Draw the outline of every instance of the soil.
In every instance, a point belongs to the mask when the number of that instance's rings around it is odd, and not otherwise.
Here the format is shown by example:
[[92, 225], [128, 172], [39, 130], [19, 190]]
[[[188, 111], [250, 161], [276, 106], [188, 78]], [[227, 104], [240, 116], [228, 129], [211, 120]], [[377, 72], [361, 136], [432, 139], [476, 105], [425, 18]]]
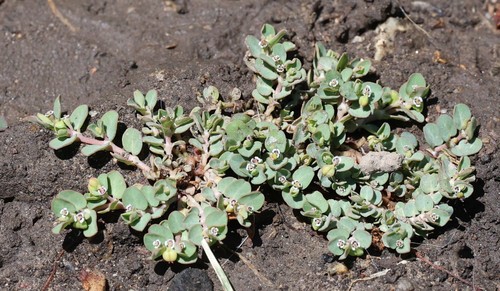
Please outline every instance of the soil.
[[[64, 188], [84, 191], [87, 179], [118, 167], [107, 159], [85, 159], [75, 148], [62, 152], [49, 149], [50, 133], [21, 119], [51, 109], [54, 98], [60, 95], [67, 110], [84, 103], [99, 113], [113, 108], [119, 111], [126, 123], [134, 114], [125, 104], [135, 90], [157, 89], [162, 100], [169, 105], [180, 104], [190, 109], [205, 86], [214, 85], [226, 96], [237, 86], [248, 99], [252, 88], [252, 76], [243, 63], [244, 37], [249, 34], [257, 35], [265, 22], [287, 29], [304, 62], [310, 64], [315, 42], [320, 41], [337, 51], [365, 58], [374, 58], [379, 25], [394, 16], [403, 27], [395, 33], [392, 48], [381, 61], [374, 61], [375, 73], [381, 84], [397, 88], [414, 72], [421, 72], [431, 86], [428, 115], [432, 121], [439, 111], [450, 110], [457, 102], [467, 103], [481, 124], [480, 134], [486, 146], [473, 159], [478, 171], [474, 197], [453, 203], [455, 211], [453, 219], [445, 228], [413, 245], [415, 252], [404, 257], [392, 252], [369, 249], [367, 256], [349, 260], [340, 265], [328, 254], [325, 237], [316, 234], [280, 201], [269, 201], [256, 219], [257, 236], [252, 245], [247, 241], [238, 248], [247, 233], [235, 225], [224, 246], [214, 250], [236, 290], [346, 290], [350, 287], [354, 290], [498, 290], [500, 286], [499, 178], [497, 145], [499, 140], [498, 116], [500, 89], [500, 33], [491, 17], [493, 1], [466, 0], [458, 1], [322, 0], [290, 1], [237, 0], [122, 1], [0, 0], [0, 114], [6, 117], [10, 127], [0, 134], [0, 290], [82, 290], [92, 278], [101, 283], [104, 277], [110, 290], [166, 290], [172, 283], [172, 290], [205, 290], [222, 289], [205, 256], [194, 266], [167, 265], [149, 260], [140, 234], [133, 232], [115, 217], [108, 217], [100, 235], [92, 240], [83, 239], [76, 231], [54, 236], [50, 231], [54, 219], [49, 207], [52, 197]], [[141, 180], [140, 172], [121, 168], [129, 182]]]

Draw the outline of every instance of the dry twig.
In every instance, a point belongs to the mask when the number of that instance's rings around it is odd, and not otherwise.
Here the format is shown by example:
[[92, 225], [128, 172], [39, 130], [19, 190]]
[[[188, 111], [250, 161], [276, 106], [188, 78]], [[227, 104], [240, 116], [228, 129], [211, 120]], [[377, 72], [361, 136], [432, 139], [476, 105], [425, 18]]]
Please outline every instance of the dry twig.
[[53, 0], [47, 0], [49, 6], [53, 14], [64, 24], [73, 32], [76, 32], [78, 29], [70, 23], [68, 19], [62, 15], [62, 14], [58, 9], [56, 5]]
[[48, 289], [51, 283], [55, 276], [59, 262], [64, 254], [65, 252], [65, 250], [61, 250], [57, 256], [53, 264], [52, 270], [50, 274], [45, 283], [41, 289], [43, 291], [49, 290]]
[[476, 286], [472, 283], [462, 278], [455, 274], [440, 266], [435, 264], [428, 259], [423, 256], [420, 252], [416, 251], [415, 254], [416, 256], [419, 260], [428, 264], [434, 269], [442, 271], [446, 273], [450, 276], [469, 286], [474, 290], [483, 290], [485, 289]]

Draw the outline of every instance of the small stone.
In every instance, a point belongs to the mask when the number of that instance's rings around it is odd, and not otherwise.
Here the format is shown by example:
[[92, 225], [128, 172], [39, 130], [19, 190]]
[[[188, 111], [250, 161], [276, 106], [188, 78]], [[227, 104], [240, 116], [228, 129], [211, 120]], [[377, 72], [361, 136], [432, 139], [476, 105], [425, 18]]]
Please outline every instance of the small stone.
[[393, 152], [389, 152], [383, 151], [378, 152], [372, 151], [363, 156], [362, 157], [359, 162], [359, 165], [362, 172], [369, 174], [377, 171], [386, 172], [392, 172], [397, 170], [401, 167], [403, 160], [403, 156]]
[[187, 268], [174, 276], [168, 289], [168, 290], [173, 291], [190, 291], [207, 290], [209, 291], [215, 289], [212, 281], [207, 274], [207, 272], [199, 269], [191, 268]]
[[412, 283], [405, 277], [401, 277], [397, 282], [395, 289], [397, 291], [413, 291], [414, 289], [414, 287]]

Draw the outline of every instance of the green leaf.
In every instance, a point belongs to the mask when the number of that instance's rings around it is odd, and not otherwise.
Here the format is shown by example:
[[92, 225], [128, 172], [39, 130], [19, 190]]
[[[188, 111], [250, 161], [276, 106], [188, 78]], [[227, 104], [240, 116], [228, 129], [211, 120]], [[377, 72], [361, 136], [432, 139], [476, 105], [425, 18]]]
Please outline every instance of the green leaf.
[[344, 52], [340, 57], [337, 64], [336, 69], [337, 72], [341, 72], [348, 65], [349, 59], [348, 54]]
[[86, 220], [88, 225], [87, 229], [84, 230], [83, 233], [85, 237], [92, 237], [97, 234], [98, 230], [97, 221], [97, 215], [95, 211], [93, 210], [89, 210], [89, 219]]
[[117, 171], [112, 171], [107, 174], [108, 186], [108, 193], [113, 197], [117, 199], [121, 199], [123, 196], [123, 194], [126, 189], [126, 183], [122, 175]]
[[201, 241], [204, 239], [203, 236], [203, 227], [199, 224], [197, 224], [195, 225], [189, 229], [189, 235], [188, 233], [189, 240], [195, 244], [196, 245], [201, 245]]
[[472, 155], [478, 153], [481, 149], [483, 144], [481, 139], [476, 137], [477, 138], [475, 138], [469, 142], [466, 140], [462, 140], [455, 146], [451, 148], [451, 152], [456, 155], [459, 156], [467, 156]]
[[148, 233], [144, 235], [143, 242], [145, 246], [149, 251], [154, 252], [158, 250], [155, 246], [154, 242], [158, 240], [163, 246], [166, 241], [174, 238], [172, 232], [166, 226], [158, 224], [154, 224], [149, 227], [148, 232]]
[[73, 135], [69, 137], [59, 138], [55, 138], [50, 141], [49, 144], [50, 147], [55, 150], [58, 150], [62, 148], [70, 145], [76, 141], [77, 140], [77, 136], [75, 135]]
[[137, 187], [133, 186], [131, 186], [124, 191], [122, 199], [123, 204], [127, 207], [129, 205], [139, 210], [146, 210], [149, 204], [143, 193]]
[[301, 166], [294, 172], [292, 178], [300, 182], [302, 186], [302, 189], [306, 189], [310, 184], [315, 176], [315, 172], [314, 171], [311, 167], [307, 166]]
[[[413, 92], [419, 88], [425, 88], [426, 86], [426, 82], [422, 74], [418, 73], [413, 73], [409, 78], [406, 87], [406, 92], [409, 96]], [[423, 97], [425, 96], [421, 96], [419, 97]]]
[[461, 103], [456, 105], [455, 106], [453, 112], [453, 120], [456, 128], [459, 130], [465, 129], [469, 120], [470, 120], [472, 116], [469, 107], [466, 105]]
[[419, 195], [418, 195], [415, 200], [415, 205], [418, 211], [422, 212], [426, 212], [432, 210], [434, 207], [434, 203], [431, 197], [427, 195], [423, 194]]
[[128, 128], [124, 133], [122, 139], [123, 148], [134, 155], [138, 155], [141, 152], [143, 143], [142, 144], [142, 139], [141, 132], [138, 130], [134, 128]]
[[333, 229], [328, 232], [327, 236], [328, 242], [329, 240], [328, 248], [333, 254], [339, 256], [343, 254], [345, 250], [344, 249], [339, 247], [339, 240], [343, 240], [341, 241], [346, 242], [350, 234], [350, 232], [344, 229], [340, 229], [336, 228], [338, 229]]
[[226, 196], [230, 198], [238, 199], [244, 195], [250, 193], [251, 191], [251, 184], [243, 180], [234, 178], [232, 177], [224, 177], [217, 185], [217, 189]]
[[146, 95], [145, 99], [146, 103], [146, 106], [150, 108], [151, 112], [153, 110], [157, 102], [157, 91], [155, 90], [149, 90]]
[[426, 174], [421, 177], [420, 183], [420, 187], [424, 193], [431, 193], [436, 191], [439, 189], [438, 176], [437, 174]]
[[6, 130], [8, 126], [7, 122], [4, 116], [2, 115], [0, 115], [0, 132]]
[[440, 136], [443, 140], [445, 142], [449, 141], [451, 137], [452, 137], [456, 136], [457, 132], [457, 130], [454, 125], [454, 121], [453, 121], [452, 117], [446, 114], [444, 114], [439, 116], [436, 122], [437, 125], [439, 129]]
[[303, 208], [304, 202], [305, 202], [304, 197], [305, 196], [301, 193], [296, 194], [298, 195], [293, 196], [289, 193], [289, 189], [282, 191], [282, 197], [285, 202], [289, 206], [294, 209], [299, 209]]
[[254, 211], [258, 211], [264, 204], [265, 198], [263, 194], [259, 192], [252, 192], [245, 195], [238, 199], [238, 203], [244, 205], [253, 207]]
[[370, 246], [372, 242], [372, 238], [371, 234], [364, 230], [358, 229], [353, 232], [352, 235], [359, 243], [360, 244], [360, 248], [365, 249], [366, 249]]
[[431, 147], [436, 147], [444, 143], [443, 139], [438, 126], [437, 125], [433, 123], [429, 123], [424, 126], [423, 130], [426, 141]]
[[109, 141], [108, 143], [100, 145], [85, 145], [81, 150], [82, 153], [86, 156], [90, 156], [97, 152], [107, 150], [110, 145], [109, 146]]
[[278, 149], [281, 153], [282, 154], [286, 151], [287, 145], [287, 138], [284, 132], [280, 130], [276, 130], [272, 129], [274, 130], [270, 130], [269, 134], [265, 141], [265, 148], [270, 152], [271, 152], [276, 149]]
[[259, 44], [259, 40], [255, 37], [250, 35], [245, 38], [245, 43], [251, 54], [254, 58], [258, 58], [262, 52], [262, 49]]
[[115, 138], [118, 124], [118, 114], [116, 111], [112, 110], [107, 112], [101, 117], [102, 123], [107, 137], [111, 142]]
[[412, 134], [408, 132], [403, 132], [396, 142], [396, 149], [398, 153], [403, 155], [408, 151], [412, 151], [418, 146], [418, 142], [415, 136]]
[[255, 62], [255, 67], [258, 73], [259, 74], [264, 78], [268, 80], [275, 80], [278, 78], [278, 74], [271, 69], [267, 64], [262, 61], [262, 59], [257, 59]]
[[59, 95], [55, 100], [53, 106], [53, 112], [55, 119], [60, 119], [62, 115], [61, 106], [61, 98]]
[[[207, 226], [208, 227], [217, 227], [226, 226], [227, 224], [227, 216], [226, 212], [216, 208], [210, 207], [212, 209], [208, 215], [207, 214], [205, 222]], [[207, 211], [207, 208], [205, 208], [205, 211]]]
[[66, 208], [69, 213], [74, 213], [85, 208], [87, 205], [87, 201], [81, 193], [71, 190], [62, 190], [52, 201], [51, 207], [54, 214], [58, 217], [62, 217], [61, 210]]
[[306, 200], [312, 205], [321, 211], [321, 213], [325, 213], [329, 208], [329, 206], [328, 202], [324, 197], [319, 191], [314, 191], [313, 193], [305, 195]]
[[264, 24], [261, 30], [261, 34], [266, 38], [275, 36], [276, 34], [274, 27], [272, 25], [265, 23], [267, 24]]
[[69, 118], [71, 124], [74, 130], [79, 131], [83, 125], [88, 115], [88, 106], [86, 105], [80, 105], [72, 112]]
[[137, 105], [141, 108], [144, 108], [145, 106], [145, 98], [143, 94], [139, 90], [135, 90], [133, 94], [134, 100]]
[[184, 230], [184, 222], [185, 217], [181, 212], [177, 211], [172, 211], [174, 212], [171, 212], [168, 218], [168, 225], [170, 230], [175, 234], [179, 233]]
[[287, 56], [286, 51], [283, 45], [284, 44], [279, 43], [275, 45], [274, 45], [272, 49], [273, 56], [279, 56], [281, 62], [285, 62]]
[[151, 220], [151, 214], [149, 213], [143, 213], [141, 217], [141, 218], [134, 220], [131, 224], [130, 222], [130, 227], [138, 231], [143, 231]]

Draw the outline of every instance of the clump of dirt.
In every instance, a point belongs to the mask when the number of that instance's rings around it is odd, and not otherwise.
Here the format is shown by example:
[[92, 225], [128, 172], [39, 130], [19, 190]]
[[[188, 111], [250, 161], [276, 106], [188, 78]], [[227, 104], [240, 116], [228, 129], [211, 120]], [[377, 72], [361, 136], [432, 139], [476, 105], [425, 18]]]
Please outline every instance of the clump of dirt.
[[[258, 33], [264, 22], [287, 29], [292, 40], [297, 43], [301, 59], [310, 64], [314, 42], [320, 41], [337, 51], [373, 60], [376, 52], [378, 27], [393, 16], [406, 28], [393, 36], [394, 48], [379, 61], [374, 61], [375, 75], [383, 86], [397, 87], [413, 72], [422, 72], [432, 90], [428, 112], [429, 121], [459, 102], [468, 104], [481, 124], [480, 134], [486, 146], [473, 160], [477, 167], [477, 180], [473, 197], [454, 203], [454, 219], [443, 229], [424, 240], [413, 244], [414, 253], [404, 256], [371, 248], [365, 257], [345, 261], [348, 271], [339, 272], [335, 260], [327, 251], [325, 238], [314, 233], [298, 219], [292, 210], [278, 202], [269, 202], [256, 218], [256, 238], [251, 245], [238, 246], [246, 237], [245, 231], [235, 226], [224, 246], [214, 249], [236, 290], [346, 290], [394, 289], [399, 290], [445, 290], [473, 288], [500, 289], [499, 227], [498, 170], [498, 80], [499, 32], [488, 17], [488, 7], [477, 1], [364, 1], [360, 0], [308, 1], [200, 1], [60, 1], [0, 1], [0, 27], [3, 36], [0, 40], [0, 115], [5, 116], [10, 126], [0, 136], [0, 289], [11, 290], [27, 289], [69, 290], [82, 285], [81, 278], [88, 269], [103, 274], [110, 290], [164, 290], [176, 275], [175, 284], [193, 283], [185, 266], [156, 263], [148, 259], [140, 234], [132, 232], [115, 217], [107, 217], [99, 237], [87, 241], [74, 231], [61, 236], [50, 234], [53, 218], [49, 202], [55, 194], [64, 189], [83, 191], [88, 178], [116, 168], [109, 160], [88, 159], [77, 153], [77, 148], [62, 152], [48, 149], [50, 134], [31, 124], [19, 121], [21, 117], [49, 110], [56, 96], [63, 95], [63, 106], [69, 110], [84, 102], [100, 113], [114, 108], [128, 123], [134, 113], [124, 105], [134, 90], [157, 89], [161, 99], [170, 105], [180, 104], [192, 109], [197, 96], [206, 85], [216, 85], [225, 96], [235, 87], [241, 89], [244, 97], [249, 97], [253, 86], [252, 75], [243, 64], [244, 36]], [[206, 259], [202, 259], [193, 267], [208, 274], [217, 290], [220, 286]], [[121, 169], [129, 183], [143, 179], [138, 171]]]

